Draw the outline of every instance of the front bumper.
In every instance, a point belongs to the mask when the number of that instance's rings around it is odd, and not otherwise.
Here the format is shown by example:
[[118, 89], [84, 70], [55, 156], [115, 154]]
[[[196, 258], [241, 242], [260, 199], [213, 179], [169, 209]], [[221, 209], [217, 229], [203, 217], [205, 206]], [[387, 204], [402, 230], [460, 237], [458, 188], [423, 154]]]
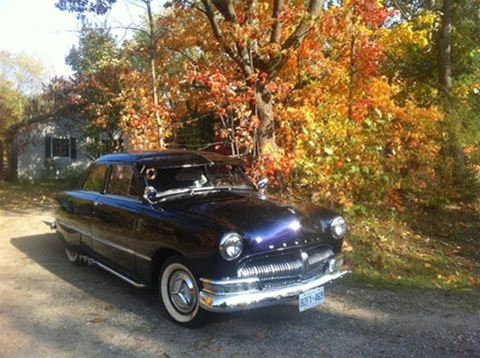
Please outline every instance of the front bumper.
[[[260, 289], [258, 279], [241, 279], [235, 280], [213, 281], [205, 279], [200, 279], [203, 283], [204, 287], [200, 294], [200, 306], [207, 311], [216, 312], [231, 312], [273, 305], [298, 299], [299, 295], [310, 290], [324, 285], [342, 277], [351, 271], [338, 269], [334, 271], [330, 270], [318, 276], [289, 285], [265, 289]], [[241, 291], [235, 292], [224, 292], [227, 290], [219, 290], [220, 287], [233, 287], [240, 288]]]

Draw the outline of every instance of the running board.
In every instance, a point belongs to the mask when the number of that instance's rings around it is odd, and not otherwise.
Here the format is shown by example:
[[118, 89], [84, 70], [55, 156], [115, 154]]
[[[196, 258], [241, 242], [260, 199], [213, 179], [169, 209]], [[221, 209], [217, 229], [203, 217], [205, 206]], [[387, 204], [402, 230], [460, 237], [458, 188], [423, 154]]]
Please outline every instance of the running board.
[[80, 257], [82, 260], [90, 265], [95, 265], [101, 268], [124, 281], [137, 288], [144, 288], [147, 286], [144, 284], [138, 283], [106, 265], [90, 257], [85, 255], [81, 255]]

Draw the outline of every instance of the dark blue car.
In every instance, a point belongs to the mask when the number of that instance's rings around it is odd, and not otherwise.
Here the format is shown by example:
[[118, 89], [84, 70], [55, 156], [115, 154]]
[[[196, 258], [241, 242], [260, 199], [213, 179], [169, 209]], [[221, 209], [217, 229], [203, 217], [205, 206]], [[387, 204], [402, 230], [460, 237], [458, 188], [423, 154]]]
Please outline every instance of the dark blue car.
[[263, 192], [267, 181], [260, 181], [255, 187], [245, 173], [243, 161], [212, 153], [184, 151], [163, 151], [138, 154], [113, 154], [102, 157], [93, 163], [79, 188], [59, 194], [58, 199], [59, 204], [54, 225], [64, 242], [67, 259], [75, 264], [87, 263], [95, 264], [137, 287], [153, 287], [158, 289], [160, 303], [170, 318], [183, 325], [193, 326], [201, 322], [207, 312], [229, 312], [265, 306], [298, 299], [300, 312], [322, 303], [324, 298], [323, 285], [349, 273], [343, 267], [341, 252], [342, 242], [347, 230], [344, 219], [332, 211], [321, 208], [298, 209], [267, 198]]

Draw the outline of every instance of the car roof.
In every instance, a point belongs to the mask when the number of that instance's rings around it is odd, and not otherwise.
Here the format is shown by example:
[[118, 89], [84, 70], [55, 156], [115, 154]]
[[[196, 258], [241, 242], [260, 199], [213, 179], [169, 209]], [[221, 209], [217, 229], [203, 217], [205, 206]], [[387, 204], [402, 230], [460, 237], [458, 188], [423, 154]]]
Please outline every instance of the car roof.
[[182, 150], [164, 150], [162, 151], [134, 153], [121, 153], [104, 155], [96, 160], [96, 163], [118, 162], [143, 165], [149, 165], [166, 168], [170, 167], [201, 166], [206, 165], [225, 164], [245, 166], [245, 162], [238, 158], [227, 156], [212, 152], [205, 152]]

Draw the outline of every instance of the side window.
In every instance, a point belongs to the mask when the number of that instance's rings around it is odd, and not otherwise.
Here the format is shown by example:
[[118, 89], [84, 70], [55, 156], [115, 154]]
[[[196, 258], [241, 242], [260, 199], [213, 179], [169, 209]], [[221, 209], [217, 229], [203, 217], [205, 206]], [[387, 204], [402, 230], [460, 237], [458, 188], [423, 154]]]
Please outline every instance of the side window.
[[101, 166], [96, 166], [91, 170], [90, 171], [84, 183], [83, 188], [85, 190], [97, 192], [101, 192], [103, 190], [104, 182], [107, 171], [107, 167], [103, 165], [99, 165]]
[[107, 193], [112, 194], [126, 196], [138, 196], [138, 187], [135, 178], [133, 167], [129, 166], [113, 165], [111, 171], [110, 178], [108, 186]]

